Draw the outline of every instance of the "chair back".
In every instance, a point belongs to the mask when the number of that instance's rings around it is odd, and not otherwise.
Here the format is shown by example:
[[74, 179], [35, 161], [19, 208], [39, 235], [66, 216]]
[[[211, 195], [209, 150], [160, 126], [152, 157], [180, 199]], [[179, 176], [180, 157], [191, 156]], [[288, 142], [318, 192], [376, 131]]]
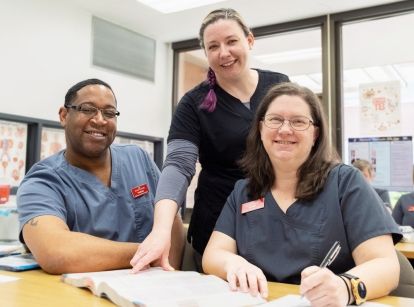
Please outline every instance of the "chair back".
[[407, 258], [400, 251], [396, 250], [398, 258], [400, 265], [400, 276], [399, 283], [396, 289], [391, 292], [390, 295], [403, 297], [414, 298], [414, 271], [413, 267]]
[[185, 234], [184, 233], [185, 243], [184, 252], [182, 260], [182, 264], [180, 269], [183, 271], [196, 271], [196, 266], [194, 258], [194, 252], [193, 248], [189, 242], [187, 240], [188, 224], [184, 224]]

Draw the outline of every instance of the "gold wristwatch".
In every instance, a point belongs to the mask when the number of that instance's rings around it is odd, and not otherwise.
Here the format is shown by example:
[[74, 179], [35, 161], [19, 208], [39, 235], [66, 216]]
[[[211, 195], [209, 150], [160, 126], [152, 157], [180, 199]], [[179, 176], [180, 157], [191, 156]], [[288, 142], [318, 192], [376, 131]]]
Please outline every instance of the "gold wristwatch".
[[342, 276], [346, 278], [350, 281], [351, 287], [351, 291], [353, 295], [354, 299], [354, 303], [352, 304], [359, 305], [360, 305], [366, 301], [367, 290], [364, 283], [357, 277], [347, 273], [340, 274], [340, 276]]

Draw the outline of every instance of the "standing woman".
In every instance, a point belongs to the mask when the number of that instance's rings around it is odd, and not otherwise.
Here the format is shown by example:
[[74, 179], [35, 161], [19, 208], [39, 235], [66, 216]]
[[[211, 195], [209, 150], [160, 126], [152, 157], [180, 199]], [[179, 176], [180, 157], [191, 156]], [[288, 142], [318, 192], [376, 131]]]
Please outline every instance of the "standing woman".
[[223, 206], [236, 181], [244, 176], [237, 163], [245, 149], [245, 142], [253, 117], [260, 102], [268, 89], [274, 84], [289, 81], [287, 75], [263, 70], [249, 68], [249, 54], [254, 42], [253, 35], [238, 13], [232, 9], [219, 9], [209, 13], [204, 20], [199, 31], [200, 46], [204, 49], [210, 67], [207, 79], [184, 95], [179, 104], [172, 121], [169, 133], [167, 155], [157, 190], [154, 221], [154, 225], [151, 233], [140, 246], [131, 263], [135, 272], [140, 270], [155, 260], [160, 260], [160, 265], [165, 269], [172, 269], [168, 261], [171, 238], [171, 227], [179, 206], [184, 202], [187, 189], [195, 172], [195, 165], [198, 157], [202, 167], [195, 195], [195, 203], [187, 236], [195, 251], [195, 261], [201, 271], [201, 257]]

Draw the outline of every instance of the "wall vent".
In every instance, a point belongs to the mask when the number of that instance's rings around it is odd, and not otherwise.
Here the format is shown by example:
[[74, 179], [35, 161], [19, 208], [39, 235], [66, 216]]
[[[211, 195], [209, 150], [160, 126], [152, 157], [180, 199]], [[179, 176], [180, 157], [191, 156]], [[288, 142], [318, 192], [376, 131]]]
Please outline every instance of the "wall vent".
[[155, 40], [149, 38], [127, 29], [94, 16], [92, 20], [93, 52], [93, 64], [102, 67], [141, 78], [154, 82], [155, 68], [155, 52], [156, 44]]

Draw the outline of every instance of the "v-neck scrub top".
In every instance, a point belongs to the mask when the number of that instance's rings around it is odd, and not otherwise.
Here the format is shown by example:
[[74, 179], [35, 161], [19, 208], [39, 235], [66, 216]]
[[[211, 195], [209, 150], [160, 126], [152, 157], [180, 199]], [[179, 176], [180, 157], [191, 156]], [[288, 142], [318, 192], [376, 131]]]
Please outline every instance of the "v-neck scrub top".
[[185, 94], [178, 105], [171, 124], [168, 140], [181, 139], [191, 142], [199, 148], [199, 159], [202, 169], [199, 175], [197, 188], [195, 192], [194, 205], [188, 233], [189, 238], [195, 250], [202, 254], [226, 199], [233, 189], [235, 182], [244, 177], [237, 163], [245, 150], [245, 143], [254, 115], [259, 104], [270, 87], [278, 83], [289, 81], [288, 77], [282, 74], [258, 69], [258, 85], [250, 101], [250, 109], [243, 105], [240, 100], [232, 96], [217, 85], [213, 88], [217, 97], [216, 109], [210, 113], [199, 108], [209, 90], [209, 86], [204, 82]]
[[[26, 175], [18, 190], [17, 201], [20, 224], [20, 239], [23, 243], [22, 229], [26, 223], [37, 216], [50, 215], [60, 218], [67, 224], [70, 230], [89, 234], [98, 237], [121, 242], [142, 242], [152, 229], [153, 219], [153, 204], [155, 191], [159, 176], [159, 170], [147, 153], [136, 145], [114, 145], [110, 146], [112, 163], [111, 186], [107, 187], [94, 175], [68, 163], [62, 151], [35, 164]], [[131, 189], [141, 186], [144, 190], [144, 184], [148, 188], [148, 192], [136, 197], [132, 196]]]
[[371, 238], [391, 233], [395, 244], [402, 238], [397, 225], [385, 208], [381, 205], [375, 191], [369, 187], [359, 170], [341, 163], [331, 170], [323, 189], [313, 201], [296, 200], [285, 213], [281, 210], [270, 191], [266, 193], [263, 208], [241, 214], [242, 204], [251, 201], [247, 196], [246, 184], [247, 180], [238, 181], [233, 192], [229, 197], [217, 222], [215, 230], [223, 233], [234, 239], [237, 245], [237, 253], [253, 264], [262, 269], [268, 280], [273, 281], [300, 284], [300, 273], [304, 268], [314, 265], [319, 266], [327, 253], [335, 241], [339, 241], [342, 248], [337, 258], [328, 268], [336, 274], [342, 273], [356, 266], [352, 257], [352, 251], [361, 243]]

